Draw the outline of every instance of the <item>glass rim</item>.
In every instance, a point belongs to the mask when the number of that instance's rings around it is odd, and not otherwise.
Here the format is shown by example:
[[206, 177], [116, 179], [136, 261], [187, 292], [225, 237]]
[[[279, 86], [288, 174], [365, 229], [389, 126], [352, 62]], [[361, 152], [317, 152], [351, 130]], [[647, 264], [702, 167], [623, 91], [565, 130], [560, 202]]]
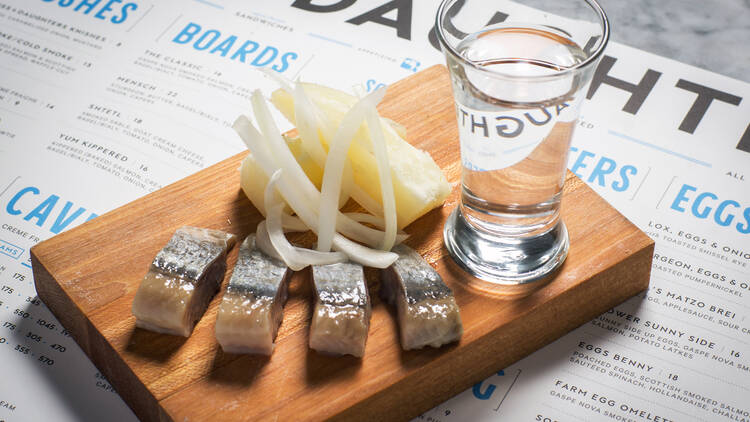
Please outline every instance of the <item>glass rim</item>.
[[458, 0], [442, 0], [438, 8], [436, 15], [436, 19], [435, 30], [437, 38], [444, 51], [448, 53], [459, 61], [470, 66], [475, 70], [493, 77], [500, 77], [518, 80], [542, 80], [553, 79], [573, 73], [585, 68], [594, 63], [599, 59], [608, 43], [610, 33], [609, 22], [606, 14], [603, 9], [596, 0], [579, 0], [587, 3], [596, 13], [600, 20], [602, 28], [602, 39], [595, 51], [583, 61], [563, 70], [550, 75], [529, 76], [508, 74], [487, 69], [468, 60], [457, 52], [455, 48], [448, 42], [444, 35], [444, 26], [442, 22], [449, 5], [455, 4]]

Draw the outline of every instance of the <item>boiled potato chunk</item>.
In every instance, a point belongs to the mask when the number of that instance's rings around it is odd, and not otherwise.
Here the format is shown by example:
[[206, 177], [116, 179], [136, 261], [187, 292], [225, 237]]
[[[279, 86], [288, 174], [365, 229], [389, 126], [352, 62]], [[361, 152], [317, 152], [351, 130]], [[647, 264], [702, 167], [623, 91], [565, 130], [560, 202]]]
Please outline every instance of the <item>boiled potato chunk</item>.
[[[266, 214], [264, 206], [264, 191], [269, 179], [263, 170], [258, 164], [252, 154], [248, 154], [241, 164], [241, 188], [256, 208], [265, 216]], [[314, 161], [301, 147], [301, 139], [294, 137], [284, 136], [287, 145], [301, 167], [312, 183], [319, 189], [322, 183], [323, 171]]]

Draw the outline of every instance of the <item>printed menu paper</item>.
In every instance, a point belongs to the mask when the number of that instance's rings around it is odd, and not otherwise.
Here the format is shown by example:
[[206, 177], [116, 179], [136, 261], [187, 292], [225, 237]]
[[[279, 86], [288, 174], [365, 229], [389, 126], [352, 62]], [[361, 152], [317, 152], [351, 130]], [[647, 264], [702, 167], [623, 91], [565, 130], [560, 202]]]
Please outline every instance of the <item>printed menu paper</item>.
[[[249, 97], [256, 88], [268, 94], [276, 84], [257, 69], [349, 90], [359, 87], [367, 92], [444, 61], [432, 30], [437, 1], [329, 1], [297, 0], [293, 2], [109, 0], [0, 0], [0, 368], [0, 421], [53, 420], [137, 420], [133, 414], [35, 294], [28, 250], [35, 244], [206, 167], [245, 149], [229, 125], [249, 108]], [[656, 241], [650, 288], [521, 361], [499, 372], [416, 419], [432, 421], [493, 420], [574, 421], [750, 421], [750, 166], [750, 85], [611, 42], [588, 90], [569, 155], [569, 168]], [[488, 19], [502, 20], [508, 11], [487, 10]]]

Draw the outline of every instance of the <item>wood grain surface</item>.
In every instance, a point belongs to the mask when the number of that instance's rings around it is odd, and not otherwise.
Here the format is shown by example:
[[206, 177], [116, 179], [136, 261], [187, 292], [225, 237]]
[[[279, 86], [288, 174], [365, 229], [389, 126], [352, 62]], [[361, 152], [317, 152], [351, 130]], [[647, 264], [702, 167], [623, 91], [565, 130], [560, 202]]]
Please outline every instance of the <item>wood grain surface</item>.
[[153, 258], [179, 226], [188, 225], [224, 230], [242, 237], [253, 232], [261, 217], [239, 189], [239, 163], [245, 154], [240, 154], [39, 244], [30, 250], [37, 293], [133, 410], [143, 421], [266, 420], [407, 420], [427, 410], [647, 288], [654, 242], [569, 172], [563, 196], [562, 214], [570, 235], [570, 253], [563, 267], [551, 282], [525, 299], [506, 300], [478, 293], [459, 280], [470, 280], [448, 257], [442, 241], [442, 225], [458, 201], [459, 157], [454, 107], [446, 68], [438, 65], [390, 86], [380, 113], [405, 125], [410, 143], [430, 152], [455, 188], [443, 207], [432, 211], [406, 228], [412, 237], [406, 242], [420, 252], [435, 267], [454, 292], [466, 330], [460, 342], [443, 348], [402, 352], [393, 310], [378, 300], [379, 279], [376, 271], [366, 271], [374, 309], [364, 358], [323, 356], [307, 348], [312, 299], [308, 269], [294, 275], [274, 353], [270, 357], [224, 354], [213, 336], [217, 309], [237, 255], [237, 246], [230, 252], [224, 286], [188, 339], [136, 329], [130, 309], [136, 291]]

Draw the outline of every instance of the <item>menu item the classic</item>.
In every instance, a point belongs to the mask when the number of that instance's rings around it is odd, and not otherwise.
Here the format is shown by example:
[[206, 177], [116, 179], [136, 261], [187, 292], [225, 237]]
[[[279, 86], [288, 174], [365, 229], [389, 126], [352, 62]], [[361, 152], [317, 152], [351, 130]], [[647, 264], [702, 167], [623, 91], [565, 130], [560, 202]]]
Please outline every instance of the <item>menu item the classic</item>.
[[225, 275], [227, 250], [232, 247], [235, 241], [234, 235], [217, 230], [185, 226], [177, 229], [166, 245], [157, 254], [139, 287], [132, 305], [132, 312], [136, 319], [136, 326], [152, 331], [188, 337], [206, 309], [209, 302], [218, 291]]
[[268, 256], [256, 246], [256, 234], [250, 234], [240, 246], [238, 258], [218, 312], [215, 329], [216, 337], [225, 353], [255, 353], [269, 355], [273, 352], [275, 338], [283, 317], [283, 307], [287, 298], [288, 282], [293, 272], [280, 260]]
[[314, 286], [315, 303], [310, 330], [309, 347], [320, 352], [335, 354], [348, 354], [358, 357], [363, 357], [370, 323], [371, 308], [370, 299], [364, 275], [363, 267], [358, 264], [348, 262], [327, 265], [313, 266], [312, 270]]
[[401, 346], [404, 350], [419, 349], [426, 346], [438, 347], [457, 340], [462, 336], [463, 329], [458, 307], [451, 289], [445, 284], [440, 276], [417, 252], [405, 245], [398, 245], [392, 250], [400, 256], [397, 261], [385, 270], [381, 270], [381, 284], [380, 296], [388, 303], [397, 307]]

